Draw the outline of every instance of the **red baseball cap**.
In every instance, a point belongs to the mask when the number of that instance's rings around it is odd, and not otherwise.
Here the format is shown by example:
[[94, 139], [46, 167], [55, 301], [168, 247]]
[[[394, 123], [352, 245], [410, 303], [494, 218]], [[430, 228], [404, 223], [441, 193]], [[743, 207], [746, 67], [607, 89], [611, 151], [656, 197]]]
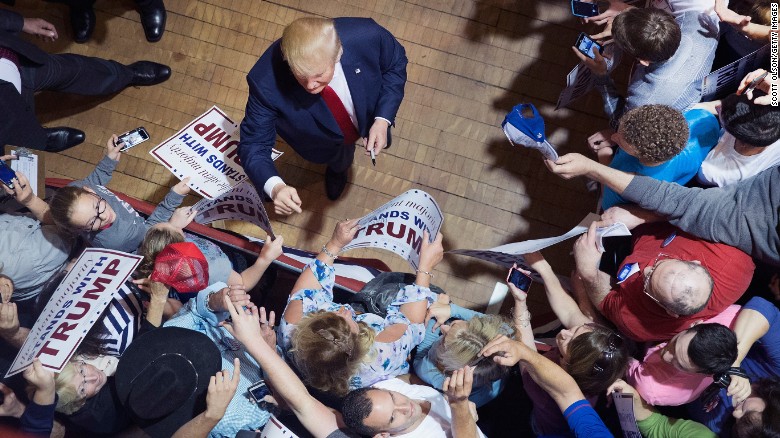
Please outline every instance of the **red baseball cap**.
[[167, 245], [156, 257], [153, 271], [150, 277], [151, 280], [160, 282], [182, 293], [197, 292], [209, 286], [208, 263], [204, 255], [193, 242], [181, 242]]

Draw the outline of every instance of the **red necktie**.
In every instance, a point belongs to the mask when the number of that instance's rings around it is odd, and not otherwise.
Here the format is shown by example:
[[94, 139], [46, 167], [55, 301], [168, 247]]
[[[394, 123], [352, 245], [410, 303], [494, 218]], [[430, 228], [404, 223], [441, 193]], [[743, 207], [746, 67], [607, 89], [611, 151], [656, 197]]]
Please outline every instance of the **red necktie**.
[[343, 103], [337, 94], [330, 86], [326, 86], [321, 93], [322, 97], [335, 119], [341, 130], [344, 137], [344, 145], [352, 145], [358, 140], [359, 136], [358, 132], [351, 120], [347, 111]]

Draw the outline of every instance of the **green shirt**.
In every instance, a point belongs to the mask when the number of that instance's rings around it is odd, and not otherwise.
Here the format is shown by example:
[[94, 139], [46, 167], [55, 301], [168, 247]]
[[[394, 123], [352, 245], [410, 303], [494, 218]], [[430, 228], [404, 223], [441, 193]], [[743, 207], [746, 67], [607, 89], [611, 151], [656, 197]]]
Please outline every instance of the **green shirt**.
[[674, 419], [670, 418], [658, 413], [653, 413], [649, 418], [636, 422], [643, 437], [648, 438], [717, 438], [717, 435], [702, 424], [692, 420]]

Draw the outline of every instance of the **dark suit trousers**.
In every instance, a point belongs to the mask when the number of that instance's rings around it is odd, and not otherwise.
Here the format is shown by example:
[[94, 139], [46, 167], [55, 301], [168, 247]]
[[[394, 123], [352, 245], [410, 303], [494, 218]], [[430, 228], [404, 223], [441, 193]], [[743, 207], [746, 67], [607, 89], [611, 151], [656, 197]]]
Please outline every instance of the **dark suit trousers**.
[[48, 56], [47, 62], [42, 65], [38, 65], [24, 62], [20, 69], [22, 85], [22, 95], [9, 83], [0, 80], [0, 101], [8, 114], [16, 120], [7, 134], [0, 139], [6, 143], [42, 150], [45, 146], [46, 134], [35, 116], [34, 105], [34, 95], [36, 91], [49, 90], [84, 95], [109, 95], [120, 91], [129, 85], [133, 77], [132, 71], [126, 66], [114, 61], [72, 54], [57, 54]]

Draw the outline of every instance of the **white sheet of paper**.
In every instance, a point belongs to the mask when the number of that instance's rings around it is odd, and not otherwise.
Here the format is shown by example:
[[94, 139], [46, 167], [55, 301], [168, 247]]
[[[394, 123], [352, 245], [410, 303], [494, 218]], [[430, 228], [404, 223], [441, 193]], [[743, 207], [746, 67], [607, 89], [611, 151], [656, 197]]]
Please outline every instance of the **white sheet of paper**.
[[[12, 170], [23, 173], [28, 179], [34, 194], [38, 197], [38, 169], [39, 155], [30, 153], [21, 156], [16, 160], [12, 160], [8, 161]], [[17, 151], [12, 149], [11, 154], [13, 155], [17, 155]]]

